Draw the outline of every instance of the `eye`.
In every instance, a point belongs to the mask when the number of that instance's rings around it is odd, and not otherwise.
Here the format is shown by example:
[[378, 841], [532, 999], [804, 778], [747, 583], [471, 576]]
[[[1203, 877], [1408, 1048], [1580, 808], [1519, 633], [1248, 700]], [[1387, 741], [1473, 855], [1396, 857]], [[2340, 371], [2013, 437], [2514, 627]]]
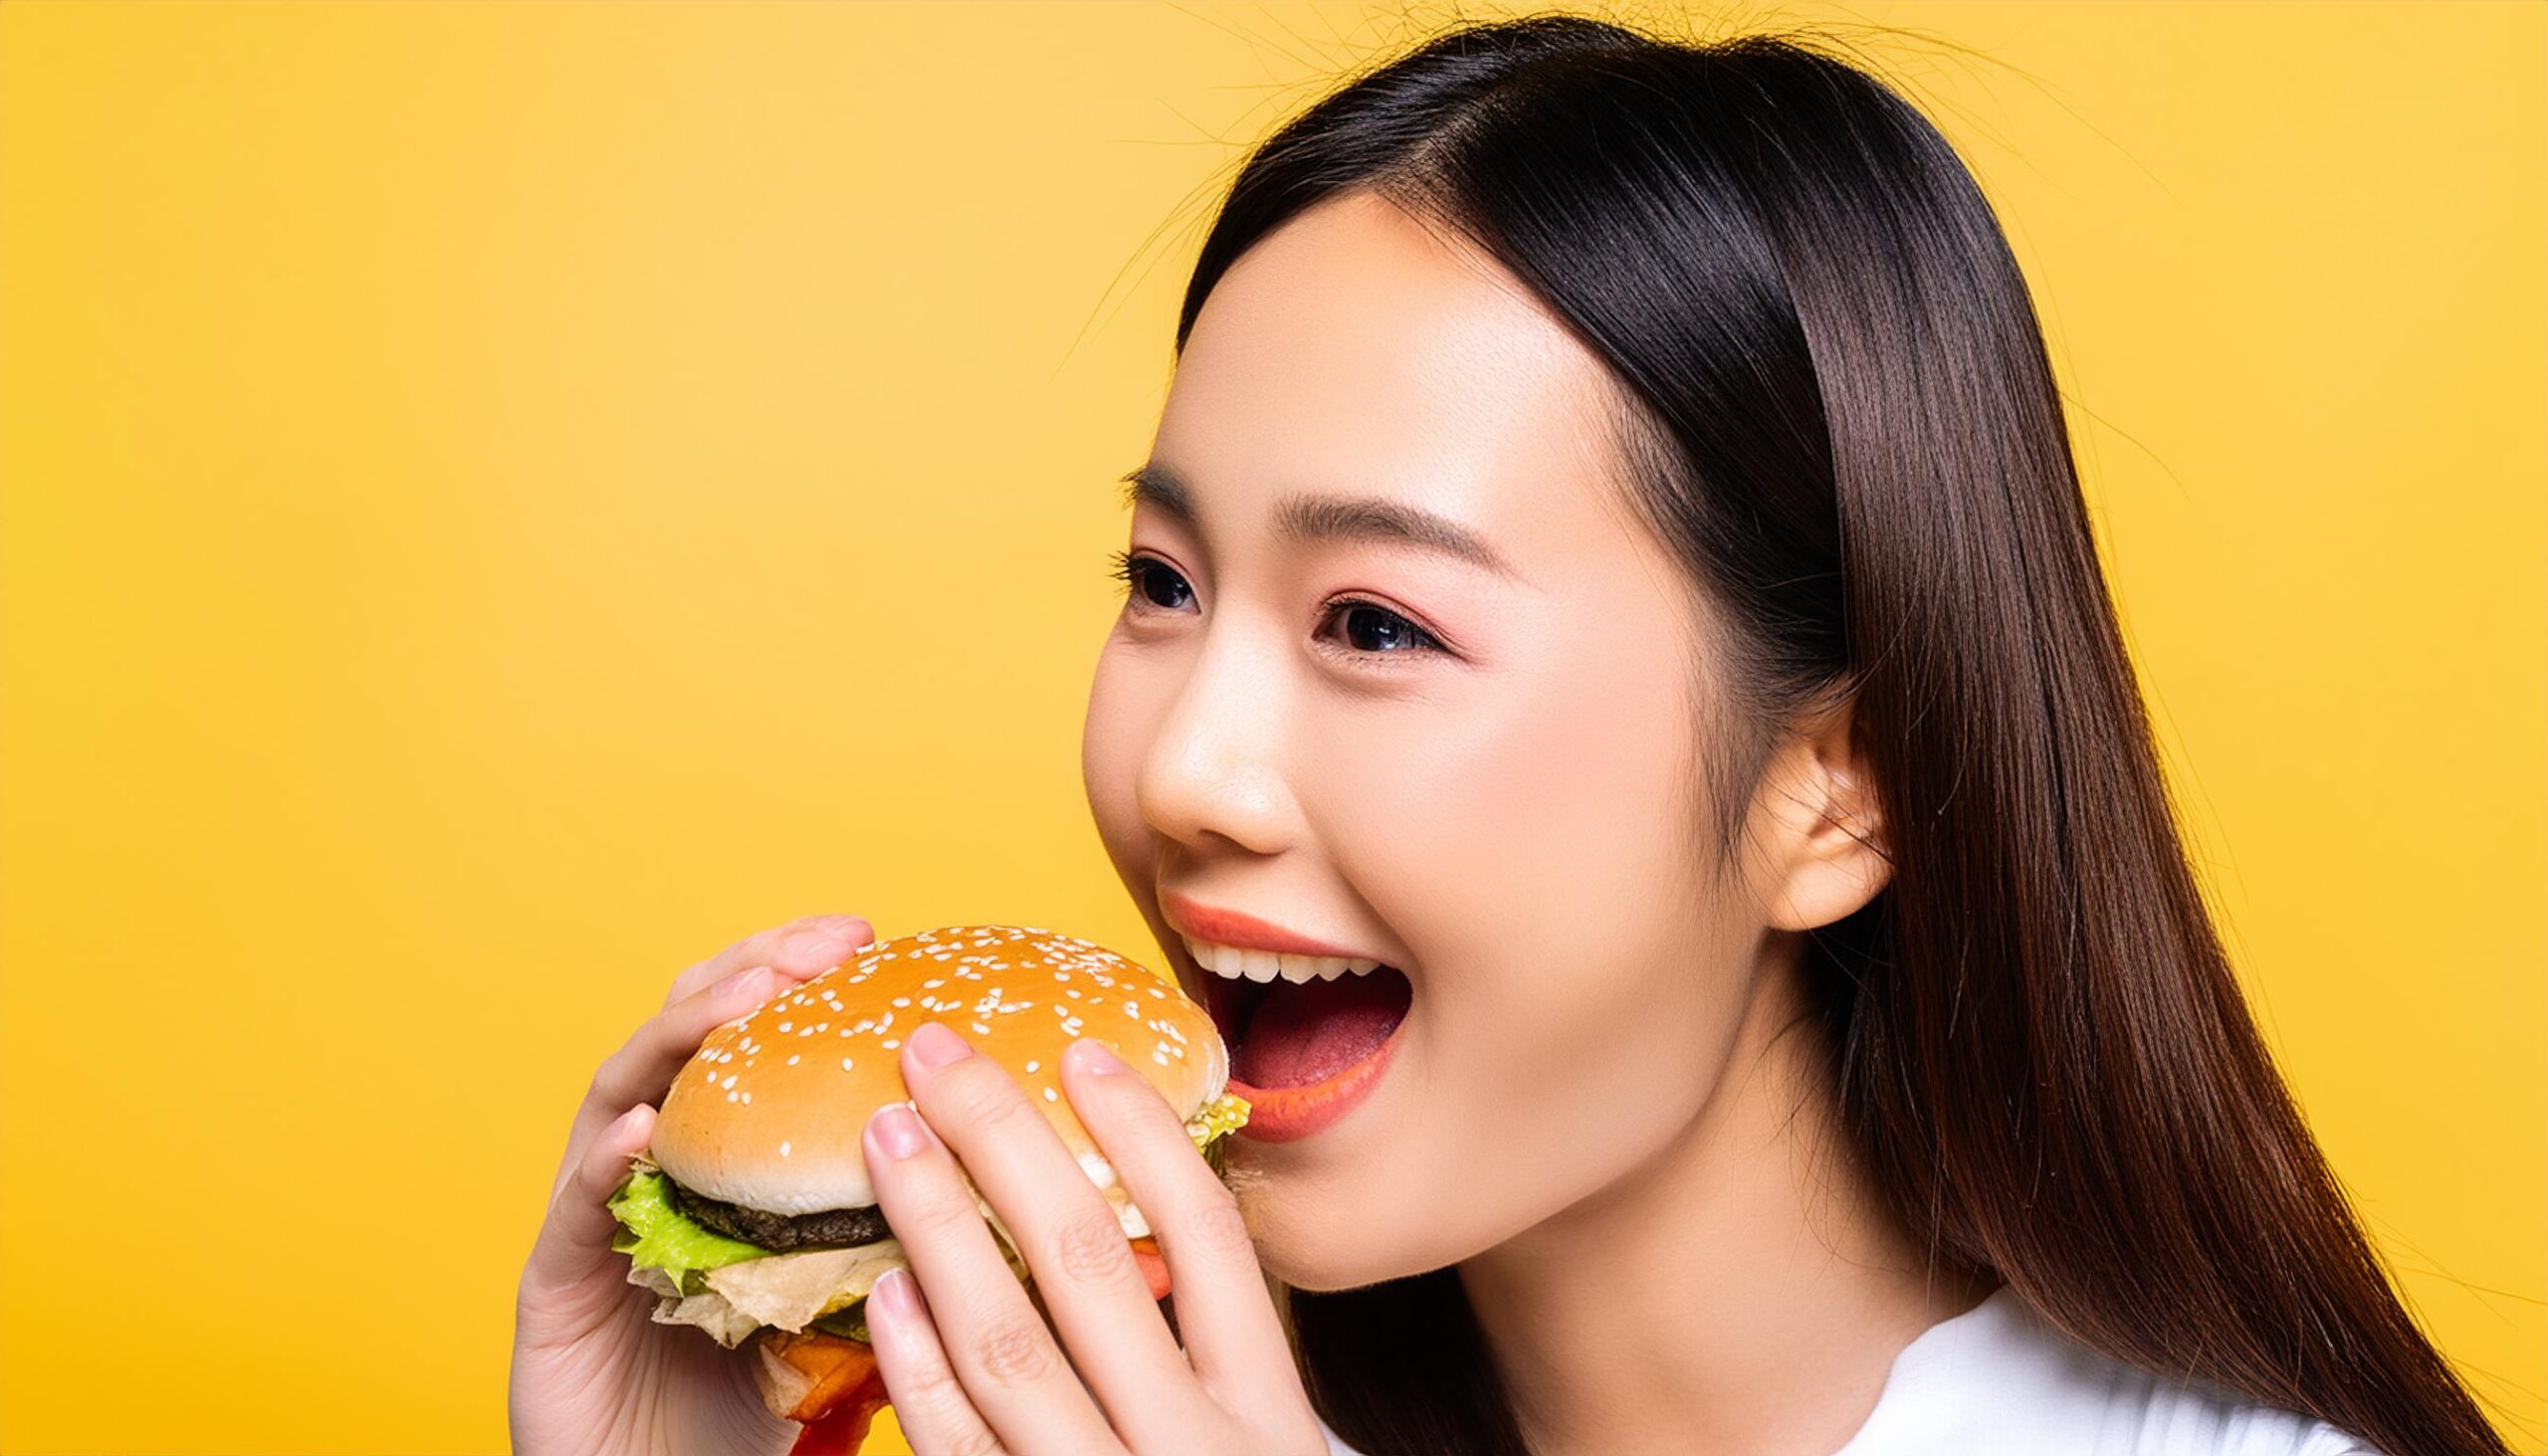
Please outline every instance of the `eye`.
[[[1349, 597], [1329, 602], [1321, 613], [1321, 626], [1340, 619], [1346, 626], [1345, 650], [1367, 656], [1405, 655], [1446, 650], [1442, 642], [1400, 614], [1371, 602]], [[1177, 572], [1155, 558], [1119, 551], [1112, 553], [1109, 577], [1123, 583], [1129, 607], [1135, 611], [1173, 611], [1191, 601], [1192, 589]]]
[[1442, 643], [1402, 616], [1373, 603], [1347, 597], [1329, 604], [1321, 621], [1340, 620], [1347, 624], [1348, 649], [1368, 655], [1404, 655], [1442, 650]]
[[1126, 596], [1131, 599], [1136, 610], [1174, 610], [1180, 603], [1176, 601], [1161, 601], [1159, 595], [1162, 581], [1171, 584], [1171, 593], [1180, 589], [1189, 600], [1192, 590], [1176, 572], [1154, 558], [1135, 556], [1125, 550], [1111, 553], [1109, 577], [1123, 583]]

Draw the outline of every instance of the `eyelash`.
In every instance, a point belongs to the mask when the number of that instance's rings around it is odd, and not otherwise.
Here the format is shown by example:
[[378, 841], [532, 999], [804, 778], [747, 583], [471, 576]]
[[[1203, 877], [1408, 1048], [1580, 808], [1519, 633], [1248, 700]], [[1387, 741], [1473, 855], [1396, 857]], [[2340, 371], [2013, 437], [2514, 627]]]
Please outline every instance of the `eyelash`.
[[[1377, 612], [1405, 627], [1412, 634], [1415, 646], [1385, 650], [1362, 649], [1346, 646], [1342, 650], [1364, 658], [1423, 655], [1447, 650], [1441, 641], [1401, 614], [1362, 598], [1344, 597], [1326, 603], [1320, 618], [1322, 625], [1342, 612], [1358, 607]], [[1125, 550], [1110, 552], [1108, 577], [1120, 583], [1127, 602], [1135, 604], [1135, 610], [1165, 610], [1145, 601], [1135, 602], [1143, 570], [1154, 567], [1175, 573], [1162, 561]]]

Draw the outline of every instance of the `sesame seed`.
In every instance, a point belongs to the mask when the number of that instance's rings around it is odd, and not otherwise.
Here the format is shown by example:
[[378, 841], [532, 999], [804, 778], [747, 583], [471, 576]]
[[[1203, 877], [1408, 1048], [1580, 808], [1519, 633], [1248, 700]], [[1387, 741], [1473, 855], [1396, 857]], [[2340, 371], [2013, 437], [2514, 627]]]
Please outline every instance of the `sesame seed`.
[[721, 1086], [730, 1090], [734, 1088], [738, 1079], [737, 1074], [730, 1074], [723, 1081]]
[[899, 1046], [900, 1042], [897, 1038], [889, 1038], [881, 1041], [881, 1046], [885, 1049], [893, 1049]]
[[741, 1094], [741, 1100], [743, 1105], [748, 1106], [751, 1102], [752, 1098], [750, 1093], [747, 1091]]
[[852, 1070], [853, 1064], [852, 1059], [844, 1057], [841, 1061], [841, 1069], [845, 1072]]
[[787, 1060], [786, 1065], [792, 1066], [797, 1064], [800, 1060], [800, 1055], [796, 1054], [791, 1054]]
[[1044, 1098], [1049, 1102], [1058, 1101], [1056, 1092], [1051, 1088], [1042, 1089]]
[[780, 1145], [779, 1150], [781, 1157], [791, 1156], [792, 1144], [788, 1142], [783, 1141]]
[[985, 1023], [978, 1021], [974, 1021], [969, 1023], [971, 1027], [975, 1032], [983, 1034], [989, 1034], [990, 1028]]
[[1039, 1070], [1040, 1062], [1035, 1060], [1030, 1060], [1025, 1065], [1024, 1070], [1029, 1073], [1033, 1073]]

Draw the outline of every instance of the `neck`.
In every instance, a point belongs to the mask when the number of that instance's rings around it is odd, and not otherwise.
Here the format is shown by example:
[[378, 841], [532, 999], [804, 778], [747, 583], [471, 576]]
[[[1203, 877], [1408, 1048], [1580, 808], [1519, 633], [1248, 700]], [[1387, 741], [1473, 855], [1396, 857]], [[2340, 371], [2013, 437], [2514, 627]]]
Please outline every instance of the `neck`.
[[1701, 1450], [1733, 1456], [1825, 1456], [1846, 1442], [1871, 1412], [1896, 1353], [1922, 1331], [1977, 1304], [1990, 1285], [1944, 1266], [1932, 1277], [1909, 1236], [1883, 1208], [1836, 1129], [1836, 1105], [1818, 1071], [1790, 940], [1763, 970], [1718, 1088], [1683, 1132], [1634, 1173], [1523, 1234], [1461, 1264], [1461, 1279], [1533, 1453]]

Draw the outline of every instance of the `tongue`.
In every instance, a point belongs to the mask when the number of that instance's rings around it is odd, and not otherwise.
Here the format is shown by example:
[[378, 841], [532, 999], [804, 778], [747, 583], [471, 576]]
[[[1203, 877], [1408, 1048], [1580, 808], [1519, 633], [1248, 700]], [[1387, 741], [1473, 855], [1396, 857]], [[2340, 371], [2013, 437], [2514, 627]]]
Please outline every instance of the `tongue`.
[[1302, 984], [1274, 980], [1247, 1023], [1233, 1053], [1231, 1072], [1235, 1080], [1260, 1089], [1299, 1087], [1322, 1081], [1362, 1061], [1380, 1046], [1403, 1017], [1411, 1001], [1411, 988], [1402, 973], [1384, 965], [1370, 973]]

